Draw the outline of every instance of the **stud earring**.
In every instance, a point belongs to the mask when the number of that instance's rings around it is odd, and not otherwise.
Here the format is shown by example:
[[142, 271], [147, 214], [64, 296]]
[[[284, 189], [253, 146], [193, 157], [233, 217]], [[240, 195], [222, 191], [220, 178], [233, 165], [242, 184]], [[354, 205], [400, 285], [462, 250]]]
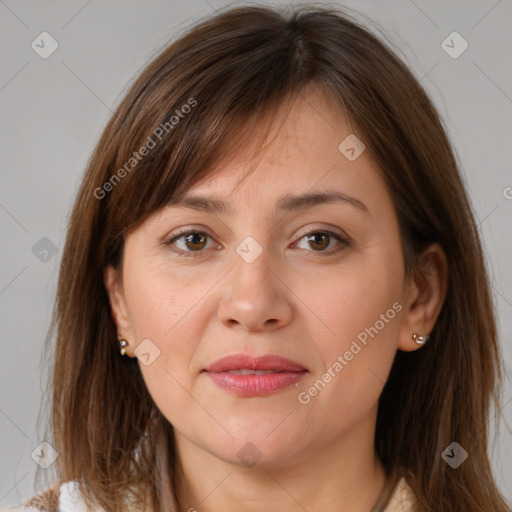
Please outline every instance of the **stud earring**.
[[120, 354], [124, 356], [125, 354], [126, 356], [126, 351], [125, 347], [127, 346], [127, 341], [123, 340], [118, 341], [121, 348], [120, 349]]
[[415, 333], [413, 333], [412, 337], [416, 343], [422, 345], [426, 343], [430, 338], [427, 334], [427, 336], [422, 336]]

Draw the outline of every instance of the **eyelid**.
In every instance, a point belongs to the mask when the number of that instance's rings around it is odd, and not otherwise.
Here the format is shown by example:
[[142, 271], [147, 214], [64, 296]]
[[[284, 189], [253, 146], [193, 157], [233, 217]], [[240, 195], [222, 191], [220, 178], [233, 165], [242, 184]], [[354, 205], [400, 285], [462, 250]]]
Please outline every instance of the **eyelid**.
[[345, 233], [338, 228], [333, 226], [327, 226], [329, 227], [321, 226], [315, 226], [311, 227], [311, 223], [309, 223], [302, 227], [297, 230], [297, 235], [301, 238], [309, 234], [319, 232], [327, 233], [335, 235], [349, 242], [351, 241], [350, 237]]

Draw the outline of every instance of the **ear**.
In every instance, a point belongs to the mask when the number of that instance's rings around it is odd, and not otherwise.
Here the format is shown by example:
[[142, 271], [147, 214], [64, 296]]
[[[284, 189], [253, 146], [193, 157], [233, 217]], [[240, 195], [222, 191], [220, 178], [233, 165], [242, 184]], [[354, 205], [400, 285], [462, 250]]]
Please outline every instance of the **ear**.
[[126, 354], [133, 358], [134, 343], [134, 339], [130, 324], [123, 287], [122, 280], [120, 275], [121, 271], [116, 269], [109, 264], [104, 271], [104, 284], [108, 295], [112, 317], [116, 326], [119, 341], [123, 339], [127, 341]]
[[412, 351], [422, 347], [412, 337], [413, 333], [424, 336], [429, 335], [433, 330], [446, 296], [448, 283], [448, 273], [447, 258], [440, 244], [436, 243], [429, 246], [424, 252], [420, 258], [421, 275], [415, 279], [411, 279], [404, 288], [404, 295], [403, 299], [404, 309], [397, 348], [404, 351]]

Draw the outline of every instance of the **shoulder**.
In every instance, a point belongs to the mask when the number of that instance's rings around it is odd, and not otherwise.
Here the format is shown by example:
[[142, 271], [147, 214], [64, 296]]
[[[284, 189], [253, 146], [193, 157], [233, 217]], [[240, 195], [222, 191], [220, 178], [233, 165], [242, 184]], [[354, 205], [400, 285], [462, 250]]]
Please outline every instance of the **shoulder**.
[[386, 506], [385, 512], [411, 512], [415, 511], [414, 506], [416, 503], [416, 499], [414, 494], [411, 488], [406, 482], [405, 478], [401, 478], [398, 483], [395, 489], [387, 507]]
[[87, 509], [79, 493], [77, 481], [70, 481], [58, 484], [30, 498], [24, 502], [7, 508], [0, 507], [0, 512], [87, 512]]
[[[57, 484], [50, 488], [32, 497], [23, 503], [5, 508], [0, 507], [0, 512], [105, 512], [101, 507], [88, 508], [80, 492], [78, 481], [72, 480]], [[129, 512], [142, 512], [127, 500], [125, 511]]]

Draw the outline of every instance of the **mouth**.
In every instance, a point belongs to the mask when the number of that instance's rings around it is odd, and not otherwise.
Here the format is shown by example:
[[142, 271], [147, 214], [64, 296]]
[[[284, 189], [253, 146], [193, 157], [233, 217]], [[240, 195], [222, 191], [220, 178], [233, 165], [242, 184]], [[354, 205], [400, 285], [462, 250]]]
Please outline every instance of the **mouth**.
[[273, 393], [297, 383], [309, 371], [301, 365], [291, 360], [274, 355], [255, 357], [245, 354], [237, 354], [222, 358], [206, 368], [203, 371], [214, 383], [222, 389], [232, 394], [240, 396], [261, 396]]
[[232, 370], [224, 372], [222, 373], [225, 373], [235, 375], [263, 375], [277, 373], [281, 373], [285, 371], [283, 370], [258, 370], [244, 369], [240, 369], [238, 370]]

